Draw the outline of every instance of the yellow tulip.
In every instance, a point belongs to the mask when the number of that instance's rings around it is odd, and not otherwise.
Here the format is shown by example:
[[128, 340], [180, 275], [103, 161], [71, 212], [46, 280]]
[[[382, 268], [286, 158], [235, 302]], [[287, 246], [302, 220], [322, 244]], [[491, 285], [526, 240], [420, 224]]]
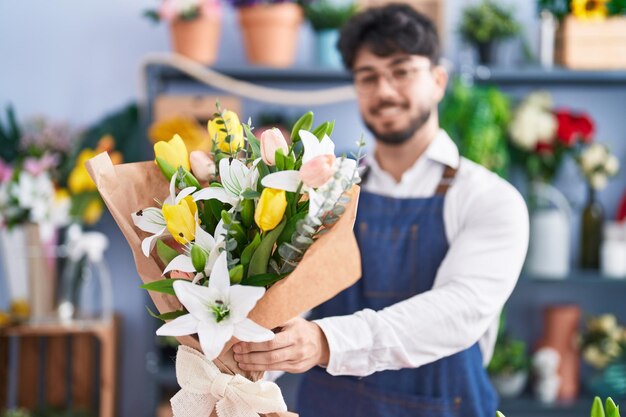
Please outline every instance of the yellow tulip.
[[607, 4], [609, 0], [572, 0], [571, 6], [573, 15], [578, 19], [587, 20], [602, 20], [607, 17], [608, 11]]
[[197, 211], [197, 206], [190, 195], [181, 200], [178, 204], [172, 205], [168, 204], [164, 204], [162, 208], [163, 215], [168, 229], [171, 234], [178, 243], [185, 244], [190, 242], [195, 239], [196, 220], [195, 216]]
[[96, 186], [89, 174], [85, 166], [86, 162], [97, 155], [96, 151], [88, 148], [81, 151], [77, 158], [76, 164], [72, 170], [68, 179], [68, 186], [72, 194], [78, 194], [84, 192], [96, 190]]
[[149, 138], [153, 143], [157, 143], [158, 141], [171, 139], [175, 134], [179, 134], [183, 140], [189, 152], [197, 150], [207, 152], [211, 150], [211, 139], [207, 131], [193, 118], [185, 116], [176, 116], [171, 118], [156, 122], [150, 126], [148, 134]]
[[30, 306], [27, 300], [23, 299], [16, 299], [12, 301], [10, 307], [10, 313], [16, 320], [21, 321], [27, 320], [29, 318], [31, 311]]
[[[243, 148], [244, 144], [244, 136], [243, 127], [239, 120], [237, 114], [231, 111], [223, 111], [223, 117], [216, 117], [208, 122], [208, 129], [209, 135], [217, 146], [222, 152], [231, 153], [231, 154]], [[231, 136], [229, 144], [226, 140], [227, 133], [222, 130], [227, 130]]]
[[103, 212], [103, 206], [102, 202], [98, 198], [94, 198], [94, 199], [90, 201], [82, 214], [82, 220], [88, 225], [92, 225], [96, 223], [101, 217]]
[[287, 206], [286, 193], [284, 190], [265, 188], [262, 193], [256, 209], [254, 218], [256, 223], [262, 231], [268, 231], [274, 229], [282, 220]]
[[0, 328], [8, 326], [11, 322], [11, 317], [7, 312], [3, 311], [0, 310]]
[[177, 169], [182, 166], [185, 170], [189, 171], [190, 168], [189, 157], [185, 143], [179, 135], [175, 134], [173, 138], [167, 142], [165, 141], [159, 141], [154, 146], [155, 157], [161, 158], [175, 169]]

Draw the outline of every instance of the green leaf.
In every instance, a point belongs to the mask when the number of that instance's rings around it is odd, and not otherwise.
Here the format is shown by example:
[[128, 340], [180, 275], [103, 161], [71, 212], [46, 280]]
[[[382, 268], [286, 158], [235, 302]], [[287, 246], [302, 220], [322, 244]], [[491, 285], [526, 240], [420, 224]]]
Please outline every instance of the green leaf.
[[[242, 209], [241, 214], [242, 222], [245, 228], [248, 230], [253, 223], [254, 219], [254, 201], [251, 199], [256, 197], [252, 196], [253, 197], [245, 197], [244, 195], [244, 199], [242, 203]], [[250, 190], [250, 195], [253, 193], [260, 195], [260, 193]], [[249, 191], [247, 190], [242, 194], [245, 194]]]
[[179, 255], [179, 253], [161, 240], [157, 240], [156, 245], [157, 254], [160, 260], [166, 265], [170, 263], [175, 257]]
[[243, 124], [243, 126], [246, 136], [248, 143], [249, 143], [252, 150], [252, 154], [254, 159], [260, 158], [261, 156], [260, 143], [258, 139], [257, 139], [250, 129], [249, 125], [245, 124]]
[[261, 193], [253, 190], [249, 188], [247, 189], [241, 193], [241, 196], [245, 199], [251, 200], [252, 199], [259, 198], [261, 195]]
[[174, 281], [180, 281], [178, 280], [187, 281], [182, 279], [174, 279], [167, 278], [155, 281], [141, 285], [140, 288], [150, 291], [156, 292], [163, 293], [175, 296], [175, 292], [173, 288]]
[[165, 321], [173, 320], [183, 315], [187, 314], [186, 312], [182, 310], [178, 310], [164, 313], [160, 314], [156, 314], [147, 306], [145, 306], [148, 312], [152, 317]]
[[176, 169], [162, 158], [156, 157], [155, 159], [158, 166], [161, 171], [169, 182], [176, 171]]
[[292, 152], [285, 160], [285, 170], [294, 170], [295, 168], [296, 161], [295, 157]]
[[328, 128], [329, 128], [330, 124], [329, 122], [325, 122], [315, 128], [312, 132], [317, 138], [321, 141], [326, 133]]
[[185, 184], [186, 187], [194, 187], [198, 190], [202, 188], [198, 180], [188, 171], [182, 167], [179, 167], [179, 170], [178, 179]]
[[278, 171], [282, 171], [286, 169], [286, 158], [284, 152], [281, 148], [280, 148], [275, 151], [275, 164]]
[[210, 209], [213, 215], [217, 220], [221, 219], [221, 214], [224, 209], [225, 204], [216, 199], [205, 200], [204, 204], [209, 206]]
[[298, 222], [306, 217], [308, 213], [305, 211], [299, 212], [294, 215], [290, 217], [286, 224], [284, 229], [276, 242], [279, 246], [283, 243], [287, 243], [291, 242], [292, 236], [296, 231]]
[[304, 130], [309, 131], [312, 126], [314, 117], [313, 112], [309, 111], [300, 117], [295, 123], [292, 128], [291, 134], [291, 138], [292, 144], [298, 143], [301, 139], [299, 135], [299, 130]]
[[335, 123], [334, 119], [333, 121], [329, 122], [328, 126], [326, 130], [326, 135], [331, 136], [334, 129]]
[[596, 396], [594, 399], [591, 411], [591, 417], [605, 417], [605, 414], [603, 408], [602, 402], [600, 398]]
[[248, 270], [248, 277], [261, 274], [266, 274], [269, 260], [272, 253], [272, 250], [276, 241], [282, 232], [286, 224], [286, 220], [284, 218], [276, 228], [269, 232], [263, 237], [261, 242], [251, 259]]
[[503, 414], [499, 411], [496, 412], [496, 417], [505, 417], [504, 414]]
[[242, 281], [242, 285], [263, 287], [268, 286], [282, 279], [289, 274], [279, 274], [263, 273], [265, 274], [260, 274], [249, 277]]
[[607, 397], [605, 404], [605, 408], [606, 414], [607, 417], [620, 417], [619, 408], [614, 402], [611, 397]]
[[261, 238], [259, 233], [256, 233], [254, 238], [251, 243], [246, 246], [241, 255], [241, 263], [244, 267], [248, 266], [253, 255], [256, 250], [261, 242]]

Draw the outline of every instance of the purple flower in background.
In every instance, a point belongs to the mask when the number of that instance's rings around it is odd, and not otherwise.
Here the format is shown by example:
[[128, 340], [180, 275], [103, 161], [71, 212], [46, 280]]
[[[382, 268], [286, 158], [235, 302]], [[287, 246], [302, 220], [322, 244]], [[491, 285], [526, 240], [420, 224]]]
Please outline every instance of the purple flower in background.
[[67, 124], [61, 123], [52, 123], [41, 117], [32, 119], [23, 126], [23, 135], [21, 139], [21, 146], [25, 149], [31, 148], [58, 151], [63, 153], [67, 153], [71, 152], [79, 137]]
[[246, 7], [263, 4], [275, 4], [291, 2], [297, 2], [293, 0], [229, 0], [233, 7], [238, 8], [242, 7]]
[[1, 159], [0, 160], [0, 184], [4, 183], [8, 181], [9, 181], [12, 176], [13, 172], [13, 169]]
[[58, 155], [52, 154], [47, 152], [40, 158], [34, 158], [30, 157], [25, 159], [24, 164], [24, 170], [34, 176], [37, 176], [44, 172], [50, 170], [58, 165], [59, 161]]

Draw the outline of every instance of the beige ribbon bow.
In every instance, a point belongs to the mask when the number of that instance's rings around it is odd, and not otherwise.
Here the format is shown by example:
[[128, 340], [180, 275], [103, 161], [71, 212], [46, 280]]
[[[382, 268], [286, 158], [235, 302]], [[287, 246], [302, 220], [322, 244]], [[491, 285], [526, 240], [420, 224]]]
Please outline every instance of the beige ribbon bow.
[[282, 395], [281, 390], [275, 383], [261, 380], [254, 382], [240, 375], [230, 375], [222, 373], [217, 367], [200, 352], [186, 346], [179, 346], [176, 362], [176, 371], [177, 379], [181, 389], [171, 400], [174, 417], [186, 417], [209, 416], [214, 409], [219, 417], [256, 417], [260, 414], [288, 411]]

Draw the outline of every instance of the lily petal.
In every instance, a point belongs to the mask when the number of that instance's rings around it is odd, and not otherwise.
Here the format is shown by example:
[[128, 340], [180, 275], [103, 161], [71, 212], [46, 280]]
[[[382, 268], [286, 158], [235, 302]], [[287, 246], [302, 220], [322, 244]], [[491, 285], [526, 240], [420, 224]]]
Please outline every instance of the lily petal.
[[187, 187], [180, 192], [176, 197], [175, 200], [175, 204], [177, 204], [184, 198], [189, 195], [193, 194], [193, 193], [196, 189], [196, 187], [192, 187]]
[[220, 220], [217, 225], [215, 230], [214, 235], [216, 242], [224, 241], [227, 234], [227, 232], [224, 226], [223, 220], [220, 219]]
[[176, 181], [178, 173], [177, 171], [176, 171], [170, 180], [169, 190], [170, 194], [169, 195], [163, 203], [164, 204], [174, 204], [176, 197]]
[[225, 344], [229, 341], [233, 334], [234, 329], [232, 324], [228, 323], [203, 322], [198, 324], [198, 334], [201, 346], [204, 353], [209, 359], [214, 359], [220, 354], [223, 349]]
[[212, 270], [209, 281], [209, 288], [215, 291], [221, 295], [229, 293], [230, 285], [230, 280], [228, 268], [227, 263], [227, 252], [225, 251], [220, 254], [215, 263]]
[[323, 154], [333, 154], [334, 156], [335, 150], [335, 145], [328, 135], [324, 135], [320, 143], [320, 153]]
[[300, 130], [299, 133], [301, 139], [304, 146], [304, 152], [302, 162], [303, 164], [307, 162], [320, 154], [320, 149], [321, 147], [319, 141], [315, 135], [308, 131]]
[[153, 235], [148, 237], [143, 240], [141, 245], [143, 254], [147, 257], [149, 257], [152, 250], [155, 244], [157, 239], [164, 235], [166, 235], [169, 233], [166, 233], [166, 228], [163, 228], [157, 232]]
[[198, 224], [196, 227], [195, 239], [195, 243], [207, 252], [210, 253], [215, 246], [215, 239]]
[[156, 334], [160, 336], [180, 336], [189, 335], [197, 333], [199, 321], [190, 314], [186, 314], [162, 325], [158, 330], [157, 328]]
[[238, 321], [244, 319], [256, 304], [259, 299], [265, 294], [265, 288], [261, 287], [238, 285], [234, 285], [230, 287], [230, 297], [229, 301], [230, 309], [230, 316], [234, 321]]
[[222, 170], [222, 163], [225, 159], [220, 162], [220, 174], [224, 188], [232, 195], [238, 197], [244, 189], [249, 171], [246, 165], [234, 158], [230, 163], [229, 168], [223, 171]]
[[214, 248], [210, 253], [206, 263], [205, 265], [204, 274], [209, 277], [217, 260], [220, 254], [220, 249], [224, 247], [224, 242], [223, 240], [218, 242]]
[[231, 194], [224, 188], [220, 187], [207, 187], [193, 194], [194, 201], [216, 199], [223, 203], [226, 203], [235, 206], [239, 200]]
[[262, 342], [274, 339], [275, 334], [271, 331], [261, 326], [249, 319], [245, 319], [234, 326], [234, 330], [233, 335], [241, 341], [254, 342]]
[[163, 272], [163, 275], [171, 271], [175, 270], [184, 272], [189, 273], [195, 273], [196, 271], [193, 265], [190, 257], [185, 255], [178, 255], [168, 264]]
[[174, 290], [178, 299], [195, 318], [201, 321], [214, 321], [214, 317], [207, 306], [212, 300], [214, 300], [220, 296], [216, 291], [210, 288], [194, 284], [188, 281], [182, 280], [177, 280], [173, 285]]
[[[286, 171], [279, 171], [268, 175], [263, 178], [261, 182], [263, 186], [267, 188], [271, 188], [288, 191], [289, 192], [296, 192], [301, 182], [300, 175], [298, 171], [292, 170]], [[301, 189], [301, 193], [305, 190]]]
[[143, 231], [155, 234], [167, 226], [161, 209], [150, 207], [131, 214], [134, 225]]

